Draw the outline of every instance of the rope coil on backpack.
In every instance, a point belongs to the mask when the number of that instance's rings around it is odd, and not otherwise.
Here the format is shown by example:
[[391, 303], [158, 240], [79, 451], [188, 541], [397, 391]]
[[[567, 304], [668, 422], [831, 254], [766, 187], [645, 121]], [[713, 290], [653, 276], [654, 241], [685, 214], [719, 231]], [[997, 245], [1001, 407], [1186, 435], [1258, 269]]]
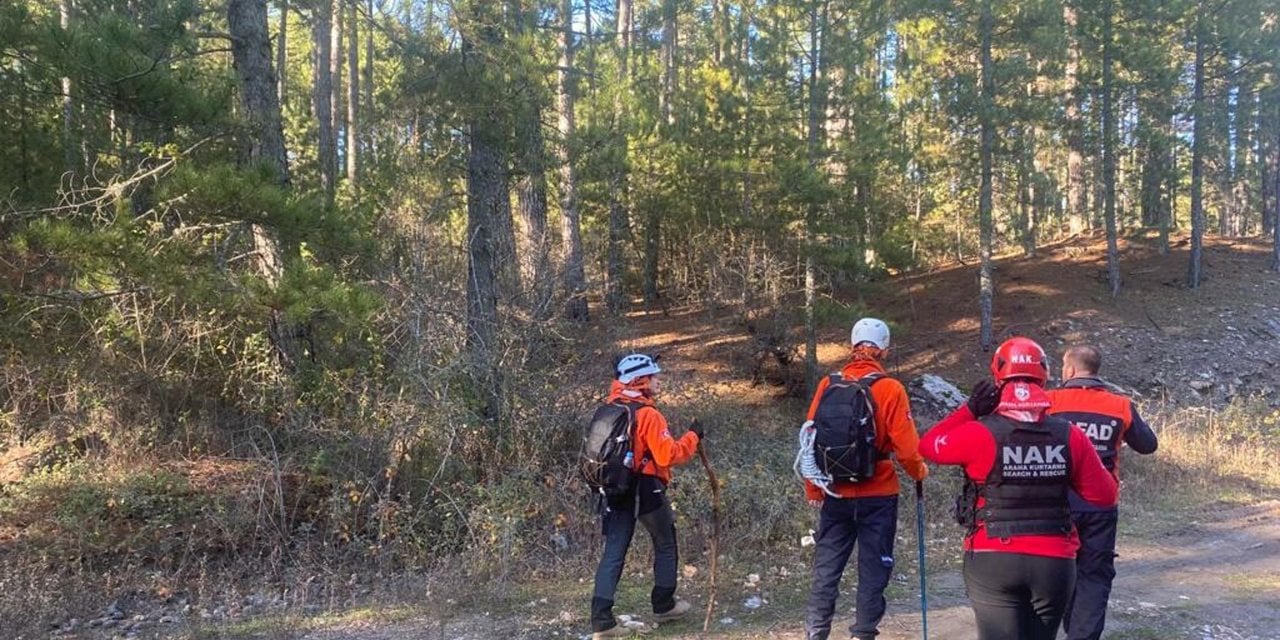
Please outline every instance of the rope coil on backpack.
[[832, 476], [823, 472], [818, 466], [813, 454], [816, 437], [816, 428], [812, 420], [808, 420], [801, 425], [799, 432], [799, 449], [793, 466], [793, 470], [799, 479], [812, 483], [828, 495], [834, 497], [841, 497], [829, 488], [833, 481]]

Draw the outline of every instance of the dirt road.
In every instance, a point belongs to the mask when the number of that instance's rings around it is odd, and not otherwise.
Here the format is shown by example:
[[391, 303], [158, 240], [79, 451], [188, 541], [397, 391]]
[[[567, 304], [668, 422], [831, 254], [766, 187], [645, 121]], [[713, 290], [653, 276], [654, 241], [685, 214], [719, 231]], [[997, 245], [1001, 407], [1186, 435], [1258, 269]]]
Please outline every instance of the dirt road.
[[[1189, 521], [1177, 531], [1156, 541], [1122, 541], [1106, 639], [1217, 640], [1280, 640], [1280, 500], [1248, 506], [1222, 510], [1213, 521]], [[522, 616], [500, 615], [463, 615], [449, 619], [409, 619], [379, 624], [376, 615], [296, 636], [309, 640], [475, 640], [505, 638], [526, 640], [587, 637], [585, 623], [578, 615], [569, 620], [537, 614]], [[954, 569], [930, 578], [929, 637], [948, 640], [976, 640], [972, 614], [965, 601], [962, 579]], [[705, 637], [733, 640], [763, 639], [802, 640], [802, 610], [772, 612], [775, 620], [720, 625]], [[913, 595], [890, 602], [890, 614], [882, 624], [880, 640], [912, 640], [922, 637], [918, 601]], [[657, 629], [649, 638], [699, 638], [697, 622], [689, 622]], [[837, 630], [849, 621], [837, 619]], [[846, 612], [851, 588], [845, 591]], [[732, 605], [723, 615], [733, 617]]]

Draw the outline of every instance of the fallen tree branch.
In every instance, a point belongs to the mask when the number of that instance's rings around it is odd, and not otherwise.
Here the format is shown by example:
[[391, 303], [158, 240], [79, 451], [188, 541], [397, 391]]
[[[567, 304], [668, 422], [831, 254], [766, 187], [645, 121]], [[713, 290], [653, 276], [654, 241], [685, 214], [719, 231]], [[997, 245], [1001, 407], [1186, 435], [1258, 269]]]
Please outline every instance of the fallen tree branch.
[[[156, 179], [172, 170], [181, 158], [188, 156], [197, 149], [218, 136], [209, 136], [174, 154], [147, 159], [160, 161], [150, 167], [139, 166], [131, 176], [116, 175], [111, 177], [110, 181], [103, 185], [64, 189], [60, 194], [61, 204], [50, 207], [12, 211], [0, 215], [0, 220], [17, 219], [50, 215], [73, 215], [85, 209], [97, 209], [108, 208], [116, 202], [132, 194], [140, 184], [148, 180]], [[69, 174], [64, 178], [71, 179]]]

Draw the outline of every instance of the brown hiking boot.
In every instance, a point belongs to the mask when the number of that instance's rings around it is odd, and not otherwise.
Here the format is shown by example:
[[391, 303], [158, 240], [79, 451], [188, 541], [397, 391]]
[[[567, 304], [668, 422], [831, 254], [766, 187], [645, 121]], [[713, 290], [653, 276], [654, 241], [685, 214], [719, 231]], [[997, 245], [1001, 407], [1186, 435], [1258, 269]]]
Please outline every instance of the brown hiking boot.
[[682, 600], [677, 600], [675, 606], [667, 612], [655, 614], [654, 618], [656, 622], [665, 622], [682, 618], [687, 613], [691, 610], [692, 606], [688, 601]]
[[598, 640], [610, 638], [628, 638], [633, 636], [633, 629], [629, 628], [623, 624], [615, 624], [615, 626], [603, 631], [597, 631], [592, 634], [592, 640]]

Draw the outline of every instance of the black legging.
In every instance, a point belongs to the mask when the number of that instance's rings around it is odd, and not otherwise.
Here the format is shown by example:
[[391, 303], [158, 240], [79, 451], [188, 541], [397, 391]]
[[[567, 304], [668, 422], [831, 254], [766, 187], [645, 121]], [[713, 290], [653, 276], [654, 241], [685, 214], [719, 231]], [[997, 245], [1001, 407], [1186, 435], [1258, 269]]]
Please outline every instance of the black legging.
[[1073, 589], [1075, 577], [1075, 560], [1071, 558], [1055, 558], [1002, 552], [966, 552], [964, 566], [966, 589], [975, 613], [979, 640], [1054, 640]]

